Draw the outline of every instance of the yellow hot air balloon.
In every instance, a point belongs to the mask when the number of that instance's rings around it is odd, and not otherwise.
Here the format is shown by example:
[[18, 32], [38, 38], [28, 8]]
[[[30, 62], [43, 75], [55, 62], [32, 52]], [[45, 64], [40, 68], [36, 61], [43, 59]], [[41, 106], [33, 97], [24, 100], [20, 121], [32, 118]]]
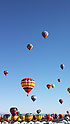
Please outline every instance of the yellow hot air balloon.
[[29, 113], [28, 112], [25, 116], [25, 120], [27, 121], [31, 121], [33, 119], [33, 115]]
[[37, 116], [36, 114], [36, 119], [39, 120], [43, 119], [42, 118], [42, 115], [38, 114]]

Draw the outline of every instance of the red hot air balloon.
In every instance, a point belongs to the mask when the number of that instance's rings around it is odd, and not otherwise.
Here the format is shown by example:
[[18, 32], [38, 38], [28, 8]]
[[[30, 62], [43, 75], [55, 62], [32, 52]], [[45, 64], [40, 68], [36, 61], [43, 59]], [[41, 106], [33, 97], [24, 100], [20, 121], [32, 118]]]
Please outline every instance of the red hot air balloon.
[[33, 45], [32, 44], [28, 44], [27, 47], [30, 51], [33, 47]]
[[65, 101], [63, 99], [59, 99], [59, 101], [61, 104]]
[[67, 111], [66, 111], [68, 115], [69, 113], [68, 109]]
[[22, 88], [26, 91], [24, 92], [27, 92], [27, 97], [29, 93], [34, 87], [35, 85], [35, 83], [34, 79], [30, 78], [25, 78], [21, 80], [21, 84]]

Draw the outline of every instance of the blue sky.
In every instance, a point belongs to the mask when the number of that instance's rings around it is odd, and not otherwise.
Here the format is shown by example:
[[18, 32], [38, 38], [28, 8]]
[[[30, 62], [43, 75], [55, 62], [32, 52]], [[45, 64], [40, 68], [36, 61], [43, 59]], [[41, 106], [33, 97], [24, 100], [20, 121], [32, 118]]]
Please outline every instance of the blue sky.
[[[21, 113], [24, 113], [31, 112], [35, 113], [37, 109], [41, 109], [41, 113], [51, 113], [55, 112], [60, 113], [64, 113], [67, 111], [65, 110], [70, 110], [70, 95], [67, 91], [67, 88], [70, 87], [70, 32], [70, 0], [58, 0], [60, 1], [54, 0], [43, 0], [45, 1], [39, 0], [10, 0], [12, 1], [7, 0], [4, 0], [0, 1], [0, 113], [9, 113], [10, 106], [11, 107], [16, 106]], [[29, 93], [29, 97], [27, 97], [26, 92], [22, 89], [21, 84], [21, 80], [26, 77], [30, 77], [34, 79], [35, 81], [35, 86], [33, 90]], [[49, 36], [45, 39], [43, 38], [41, 34], [43, 30], [47, 30], [49, 32]], [[49, 90], [45, 87], [48, 83], [53, 84], [55, 84], [55, 88]], [[33, 44], [33, 48], [30, 52], [27, 48], [27, 44], [29, 43]], [[36, 95], [38, 99], [34, 102], [31, 101], [31, 97], [32, 95]], [[3, 73], [4, 70], [8, 70], [9, 74], [5, 77]], [[62, 64], [62, 62], [65, 66], [64, 70], [60, 70], [60, 64]], [[61, 97], [64, 101], [65, 102], [61, 105], [58, 101]], [[57, 81], [58, 78], [61, 78], [61, 82], [59, 84]]]

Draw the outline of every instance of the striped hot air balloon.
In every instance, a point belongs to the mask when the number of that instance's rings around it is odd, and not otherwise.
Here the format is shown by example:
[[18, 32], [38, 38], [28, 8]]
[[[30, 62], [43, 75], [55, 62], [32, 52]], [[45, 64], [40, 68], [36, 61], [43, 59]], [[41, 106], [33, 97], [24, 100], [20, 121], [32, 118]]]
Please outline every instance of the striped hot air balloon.
[[34, 79], [30, 78], [25, 78], [21, 80], [21, 84], [22, 88], [26, 91], [24, 92], [27, 92], [27, 97], [29, 93], [34, 87], [35, 85], [35, 83]]

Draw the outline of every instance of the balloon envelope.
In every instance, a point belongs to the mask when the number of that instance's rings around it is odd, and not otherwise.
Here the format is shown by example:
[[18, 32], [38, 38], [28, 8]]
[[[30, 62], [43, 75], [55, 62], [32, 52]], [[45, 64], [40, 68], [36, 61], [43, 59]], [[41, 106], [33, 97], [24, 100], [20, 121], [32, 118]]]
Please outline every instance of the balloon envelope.
[[47, 88], [50, 89], [51, 88], [51, 84], [47, 84]]
[[41, 111], [39, 108], [37, 111], [38, 115]]
[[63, 99], [59, 99], [59, 101], [61, 104], [65, 101]]
[[64, 64], [61, 64], [60, 67], [63, 71], [64, 68]]
[[70, 88], [67, 88], [67, 90], [70, 94]]
[[33, 45], [32, 44], [28, 44], [27, 47], [30, 51], [33, 47]]
[[8, 75], [8, 71], [4, 71], [5, 76]]
[[54, 84], [51, 85], [53, 89], [55, 86]]
[[43, 37], [46, 38], [48, 37], [48, 32], [47, 31], [43, 31], [42, 34]]
[[32, 94], [31, 98], [33, 102], [37, 99], [37, 96], [33, 95]]
[[59, 77], [58, 82], [61, 82], [61, 79]]
[[35, 84], [35, 83], [34, 79], [30, 78], [25, 78], [21, 80], [21, 85], [22, 87], [25, 91], [26, 92], [29, 94], [30, 91], [34, 88]]

